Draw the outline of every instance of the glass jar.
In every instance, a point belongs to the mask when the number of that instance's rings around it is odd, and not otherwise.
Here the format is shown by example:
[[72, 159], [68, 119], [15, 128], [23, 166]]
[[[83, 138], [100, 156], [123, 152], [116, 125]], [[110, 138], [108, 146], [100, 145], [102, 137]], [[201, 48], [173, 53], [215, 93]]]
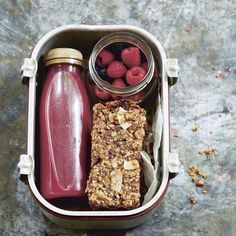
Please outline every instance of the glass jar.
[[[157, 84], [157, 74], [155, 73], [156, 67], [154, 62], [154, 58], [152, 52], [150, 48], [144, 40], [137, 36], [133, 34], [125, 32], [119, 32], [110, 34], [102, 38], [95, 46], [89, 59], [89, 79], [91, 79], [89, 83], [92, 94], [96, 97], [98, 101], [103, 102], [108, 100], [121, 99], [128, 99], [137, 101], [142, 102], [146, 100], [153, 92]], [[116, 51], [116, 44], [118, 48], [120, 44], [124, 44], [126, 48], [127, 47], [136, 47], [140, 50], [142, 59], [145, 58], [147, 65], [147, 69], [146, 74], [142, 81], [137, 84], [133, 85], [128, 85], [124, 87], [117, 87], [112, 85], [109, 81], [105, 80], [99, 74], [96, 63], [96, 60], [100, 52], [105, 49], [106, 50], [111, 51], [112, 49]], [[107, 95], [104, 99], [96, 95], [96, 90], [94, 93], [94, 86], [95, 86]], [[129, 68], [126, 69], [129, 70]]]
[[88, 173], [89, 154], [90, 144], [91, 122], [90, 106], [86, 90], [80, 76], [80, 71], [83, 61], [83, 56], [78, 50], [67, 48], [57, 48], [51, 50], [44, 56], [44, 60], [47, 67], [47, 72], [40, 100], [39, 120], [40, 134], [40, 191], [43, 197], [47, 200], [55, 200], [60, 198], [85, 197], [85, 190]]

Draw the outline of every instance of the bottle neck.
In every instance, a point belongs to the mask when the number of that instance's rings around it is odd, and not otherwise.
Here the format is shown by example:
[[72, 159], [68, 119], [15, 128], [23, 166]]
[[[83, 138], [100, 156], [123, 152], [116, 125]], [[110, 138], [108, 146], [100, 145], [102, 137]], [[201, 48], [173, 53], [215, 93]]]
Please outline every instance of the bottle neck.
[[65, 71], [67, 72], [80, 74], [80, 67], [78, 65], [67, 63], [59, 63], [57, 64], [53, 64], [46, 66], [48, 67], [48, 71]]

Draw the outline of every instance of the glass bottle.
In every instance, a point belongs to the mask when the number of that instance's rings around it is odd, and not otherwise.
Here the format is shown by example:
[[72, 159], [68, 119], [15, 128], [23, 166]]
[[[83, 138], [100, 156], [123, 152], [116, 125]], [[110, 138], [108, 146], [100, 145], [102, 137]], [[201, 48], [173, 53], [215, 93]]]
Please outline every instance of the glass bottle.
[[90, 145], [91, 121], [91, 116], [89, 102], [86, 90], [80, 76], [80, 72], [83, 62], [83, 57], [79, 50], [68, 48], [58, 48], [50, 50], [45, 56], [44, 60], [47, 67], [47, 72], [40, 100], [40, 183], [40, 191], [43, 197], [47, 200], [52, 200], [60, 198], [77, 197], [84, 197], [86, 184], [88, 173], [88, 164]]

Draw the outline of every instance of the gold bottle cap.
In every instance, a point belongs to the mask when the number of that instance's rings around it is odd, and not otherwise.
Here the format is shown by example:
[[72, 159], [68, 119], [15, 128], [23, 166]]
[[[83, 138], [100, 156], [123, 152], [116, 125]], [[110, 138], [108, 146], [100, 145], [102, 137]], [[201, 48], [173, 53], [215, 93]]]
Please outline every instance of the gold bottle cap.
[[45, 64], [48, 66], [48, 65], [62, 63], [76, 64], [77, 65], [83, 66], [83, 57], [82, 53], [78, 50], [70, 48], [54, 48], [56, 49], [51, 49], [44, 57]]

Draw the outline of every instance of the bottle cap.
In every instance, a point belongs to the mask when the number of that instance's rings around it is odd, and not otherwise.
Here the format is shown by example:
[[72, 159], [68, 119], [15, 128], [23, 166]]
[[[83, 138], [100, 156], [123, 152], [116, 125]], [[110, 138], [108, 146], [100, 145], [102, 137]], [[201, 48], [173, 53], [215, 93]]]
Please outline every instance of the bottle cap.
[[77, 65], [83, 66], [83, 57], [82, 53], [78, 50], [70, 48], [54, 48], [56, 49], [51, 49], [44, 57], [45, 64], [48, 66], [48, 65], [62, 63], [76, 64]]

